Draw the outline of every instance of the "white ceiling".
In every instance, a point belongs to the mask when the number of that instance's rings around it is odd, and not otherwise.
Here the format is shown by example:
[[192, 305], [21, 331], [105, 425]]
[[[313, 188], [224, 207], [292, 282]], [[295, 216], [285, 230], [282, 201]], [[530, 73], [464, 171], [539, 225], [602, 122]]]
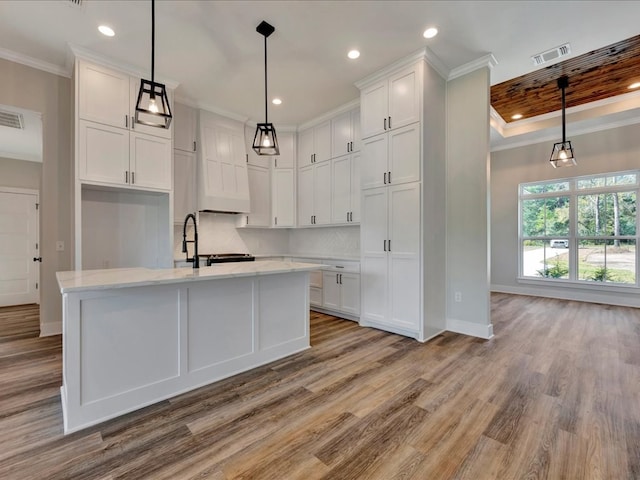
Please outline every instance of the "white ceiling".
[[[282, 98], [283, 105], [269, 106], [270, 118], [276, 125], [299, 125], [357, 98], [359, 93], [354, 83], [393, 62], [426, 46], [451, 70], [490, 54], [499, 62], [492, 70], [492, 85], [535, 70], [529, 56], [569, 42], [573, 57], [636, 35], [640, 32], [640, 1], [309, 1], [218, 1], [156, 0], [156, 77], [177, 82], [176, 97], [198, 106], [230, 112], [252, 121], [262, 121], [264, 106], [263, 77], [263, 38], [254, 29], [264, 19], [277, 29], [269, 39], [269, 95]], [[2, 0], [0, 4], [0, 56], [29, 63], [57, 72], [69, 72], [69, 45], [77, 46], [149, 75], [151, 43], [151, 0], [83, 0], [81, 8], [73, 7], [70, 0]], [[96, 29], [102, 23], [110, 25], [117, 33], [113, 38], [103, 37]], [[423, 30], [433, 24], [441, 31], [435, 39], [427, 40], [422, 37]], [[351, 48], [358, 48], [362, 54], [358, 60], [349, 60], [346, 55]], [[492, 140], [500, 141], [507, 131], [498, 125]]]

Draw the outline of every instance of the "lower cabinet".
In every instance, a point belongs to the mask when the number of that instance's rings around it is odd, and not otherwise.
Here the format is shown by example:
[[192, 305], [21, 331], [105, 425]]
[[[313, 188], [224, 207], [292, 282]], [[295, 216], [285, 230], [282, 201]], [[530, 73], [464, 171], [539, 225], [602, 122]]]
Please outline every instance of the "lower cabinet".
[[310, 306], [321, 307], [323, 306], [323, 274], [321, 270], [320, 270], [310, 272]]
[[331, 310], [335, 310], [357, 316], [360, 314], [360, 275], [355, 273], [335, 273], [332, 271], [323, 271], [323, 307]]

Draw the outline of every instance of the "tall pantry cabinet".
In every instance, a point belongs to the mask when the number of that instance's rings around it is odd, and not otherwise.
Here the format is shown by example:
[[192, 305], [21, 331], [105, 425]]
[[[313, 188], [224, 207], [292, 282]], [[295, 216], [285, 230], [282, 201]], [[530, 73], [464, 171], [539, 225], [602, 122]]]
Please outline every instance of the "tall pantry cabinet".
[[[141, 78], [91, 58], [77, 56], [73, 73], [74, 93], [73, 98], [74, 116], [74, 263], [76, 269], [131, 267], [159, 267], [172, 266], [172, 205], [173, 183], [172, 154], [172, 128], [166, 129], [151, 127], [135, 122], [135, 105]], [[170, 101], [172, 105], [172, 90], [169, 90]]]
[[362, 294], [360, 324], [401, 334], [425, 341], [444, 330], [446, 322], [445, 316], [446, 266], [443, 260], [446, 246], [429, 244], [425, 241], [433, 230], [445, 231], [445, 127], [430, 128], [434, 123], [444, 125], [446, 112], [446, 82], [428, 62], [424, 51], [359, 82], [362, 138], [361, 167], [361, 290]]

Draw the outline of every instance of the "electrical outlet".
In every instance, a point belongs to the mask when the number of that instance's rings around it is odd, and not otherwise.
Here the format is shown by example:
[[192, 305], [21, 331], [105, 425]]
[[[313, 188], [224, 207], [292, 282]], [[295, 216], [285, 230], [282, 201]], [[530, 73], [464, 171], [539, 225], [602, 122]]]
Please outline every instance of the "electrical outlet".
[[56, 251], [64, 251], [64, 242], [62, 241], [57, 241], [56, 244]]
[[456, 291], [454, 295], [454, 299], [456, 303], [458, 303], [462, 302], [462, 296], [461, 292], [457, 291]]

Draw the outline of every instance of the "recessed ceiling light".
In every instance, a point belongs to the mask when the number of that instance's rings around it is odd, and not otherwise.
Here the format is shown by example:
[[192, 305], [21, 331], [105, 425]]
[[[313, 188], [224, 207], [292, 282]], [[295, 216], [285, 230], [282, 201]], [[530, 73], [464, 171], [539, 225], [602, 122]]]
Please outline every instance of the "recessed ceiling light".
[[272, 102], [274, 105], [278, 105], [282, 104], [282, 100], [279, 98], [274, 98], [272, 101]]
[[640, 82], [636, 82], [629, 85], [628, 89], [635, 89], [640, 87]]
[[434, 27], [429, 27], [424, 31], [423, 36], [428, 39], [434, 38], [438, 33], [438, 29]]
[[357, 50], [352, 50], [348, 52], [348, 58], [352, 59], [356, 59], [360, 56], [360, 52]]
[[99, 31], [104, 35], [109, 37], [113, 37], [115, 34], [114, 30], [111, 28], [105, 25], [100, 25], [98, 28]]
[[523, 116], [522, 114], [515, 114], [513, 115], [512, 115], [511, 119], [516, 120], [518, 120], [524, 117]]

